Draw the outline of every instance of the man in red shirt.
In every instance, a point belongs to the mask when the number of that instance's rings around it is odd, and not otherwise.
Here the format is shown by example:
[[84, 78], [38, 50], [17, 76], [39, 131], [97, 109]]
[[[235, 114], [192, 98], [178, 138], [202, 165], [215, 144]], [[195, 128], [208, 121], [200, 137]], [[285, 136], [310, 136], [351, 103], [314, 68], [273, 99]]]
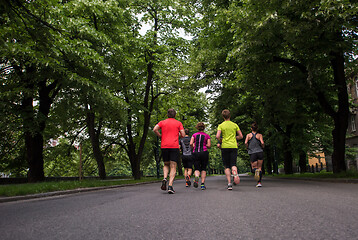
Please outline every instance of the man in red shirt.
[[[161, 121], [155, 126], [153, 130], [156, 135], [161, 139], [161, 149], [164, 163], [163, 170], [164, 179], [162, 180], [162, 184], [161, 189], [165, 191], [166, 190], [167, 178], [170, 170], [170, 175], [168, 187], [168, 194], [174, 194], [175, 192], [173, 188], [173, 184], [176, 173], [177, 163], [180, 156], [179, 147], [179, 133], [181, 137], [185, 137], [185, 132], [183, 126], [181, 122], [175, 119], [176, 113], [175, 109], [168, 109], [167, 116], [169, 117], [165, 120]], [[158, 131], [161, 130], [161, 133]]]

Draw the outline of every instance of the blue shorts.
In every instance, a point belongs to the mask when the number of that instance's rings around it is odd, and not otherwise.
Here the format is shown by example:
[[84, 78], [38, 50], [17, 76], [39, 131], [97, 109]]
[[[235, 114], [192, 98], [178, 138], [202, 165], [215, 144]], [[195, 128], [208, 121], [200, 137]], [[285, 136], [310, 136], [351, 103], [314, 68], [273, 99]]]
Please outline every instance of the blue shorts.
[[177, 163], [179, 159], [180, 155], [180, 153], [179, 148], [162, 148], [161, 150], [164, 163], [165, 162], [173, 161]]

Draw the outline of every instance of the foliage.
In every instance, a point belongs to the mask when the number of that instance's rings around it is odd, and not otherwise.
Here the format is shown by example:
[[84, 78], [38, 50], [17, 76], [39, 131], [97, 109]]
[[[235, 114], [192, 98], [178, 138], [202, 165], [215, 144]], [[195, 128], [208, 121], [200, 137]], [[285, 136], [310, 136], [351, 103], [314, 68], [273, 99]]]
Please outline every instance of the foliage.
[[[165, 119], [167, 108], [177, 109], [177, 119], [194, 134], [196, 122], [204, 121], [212, 138], [213, 147], [210, 151], [210, 166], [221, 167], [219, 151], [215, 146], [216, 127], [222, 120], [221, 111], [226, 108], [231, 110], [232, 120], [239, 125], [244, 135], [250, 132], [250, 123], [257, 120], [268, 148], [277, 149], [279, 159], [287, 159], [288, 153], [295, 159], [301, 151], [308, 152], [321, 149], [336, 156], [337, 142], [336, 132], [345, 133], [343, 117], [348, 113], [343, 89], [346, 75], [354, 73], [357, 62], [357, 2], [348, 0], [280, 1], [248, 0], [238, 1], [176, 0], [144, 1], [120, 0], [92, 1], [88, 0], [68, 1], [43, 0], [37, 1], [5, 1], [0, 2], [0, 134], [0, 172], [21, 176], [31, 173], [33, 168], [41, 168], [46, 176], [74, 176], [78, 174], [79, 155], [78, 146], [83, 145], [84, 175], [98, 175], [101, 171], [97, 157], [101, 156], [108, 175], [132, 175], [139, 178], [142, 171], [144, 175], [156, 173], [156, 137], [150, 129], [159, 121]], [[249, 163], [245, 147], [239, 143], [239, 165], [243, 170]], [[190, 34], [192, 38], [183, 38], [182, 31]], [[89, 126], [89, 116], [93, 117], [93, 125]], [[41, 152], [30, 157], [30, 152]], [[273, 152], [267, 152], [267, 156], [273, 156]], [[340, 62], [342, 69], [334, 62]], [[57, 141], [53, 147], [48, 144]], [[338, 84], [338, 74], [342, 81]]]
[[58, 191], [63, 191], [76, 189], [83, 188], [106, 187], [107, 186], [116, 186], [141, 183], [156, 181], [155, 179], [146, 177], [140, 180], [128, 179], [129, 178], [121, 179], [99, 180], [93, 180], [87, 179], [89, 180], [76, 181], [78, 180], [72, 181], [56, 181], [36, 183], [21, 184], [3, 185], [0, 186], [0, 196], [5, 196], [5, 197], [25, 195], [42, 193]]

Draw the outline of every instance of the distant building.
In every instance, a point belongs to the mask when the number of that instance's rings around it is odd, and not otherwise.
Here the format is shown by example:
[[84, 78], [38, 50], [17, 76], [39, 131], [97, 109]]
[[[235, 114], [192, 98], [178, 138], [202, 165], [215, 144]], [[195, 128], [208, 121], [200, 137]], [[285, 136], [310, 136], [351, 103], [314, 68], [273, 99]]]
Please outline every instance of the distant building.
[[352, 103], [350, 109], [350, 115], [348, 120], [349, 122], [346, 137], [346, 145], [348, 149], [346, 159], [346, 163], [347, 169], [358, 169], [358, 151], [357, 153], [358, 147], [358, 128], [357, 130], [358, 116], [357, 112], [358, 110], [358, 75], [356, 75], [350, 78], [354, 80], [348, 84], [347, 89], [348, 94]]
[[317, 170], [326, 169], [326, 163], [325, 154], [322, 152], [316, 152], [312, 154], [309, 154], [308, 157], [308, 162], [310, 167], [314, 166], [312, 167], [319, 169]]

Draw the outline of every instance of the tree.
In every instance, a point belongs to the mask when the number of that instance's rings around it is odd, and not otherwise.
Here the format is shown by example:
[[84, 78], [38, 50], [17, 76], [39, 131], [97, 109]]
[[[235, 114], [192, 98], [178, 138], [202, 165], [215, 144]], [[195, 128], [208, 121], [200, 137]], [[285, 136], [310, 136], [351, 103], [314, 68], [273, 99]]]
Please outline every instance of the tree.
[[[71, 1], [63, 3], [43, 0], [45, 1], [6, 1], [1, 5], [4, 9], [2, 16], [1, 38], [5, 44], [2, 50], [2, 72], [5, 72], [4, 85], [7, 89], [6, 95], [12, 98], [6, 98], [8, 107], [13, 114], [22, 119], [22, 131], [24, 135], [27, 162], [29, 167], [28, 177], [29, 181], [40, 181], [44, 180], [43, 159], [44, 134], [53, 104], [63, 99], [56, 99], [61, 91], [77, 89], [88, 90], [83, 94], [85, 99], [93, 99], [92, 97], [99, 93], [103, 96], [110, 96], [107, 83], [98, 79], [109, 79], [107, 66], [104, 61], [105, 48], [108, 44], [108, 40], [100, 31], [96, 31], [96, 24], [90, 26], [86, 25], [87, 20], [74, 13], [83, 7], [89, 7], [88, 2], [84, 1], [76, 4]], [[109, 6], [118, 6], [117, 1], [108, 1], [101, 4], [102, 10]], [[103, 99], [108, 102], [108, 97]], [[92, 21], [96, 22], [94, 16]]]
[[28, 177], [29, 181], [42, 181], [44, 178], [42, 149], [43, 151], [43, 132], [46, 126], [46, 120], [49, 114], [51, 104], [58, 93], [60, 89], [61, 77], [64, 73], [57, 67], [53, 67], [57, 59], [57, 54], [53, 47], [52, 43], [56, 37], [62, 32], [47, 22], [50, 8], [38, 2], [34, 3], [30, 3], [25, 1], [5, 1], [1, 6], [3, 10], [2, 16], [1, 38], [5, 44], [2, 49], [1, 60], [2, 72], [7, 73], [3, 79], [4, 83], [8, 88], [8, 94], [11, 95], [7, 102], [12, 108], [11, 112], [22, 118], [22, 133], [23, 131], [26, 150], [26, 157], [29, 168]]
[[332, 156], [334, 172], [345, 171], [344, 151], [345, 147], [345, 137], [348, 120], [348, 98], [346, 90], [345, 63], [353, 53], [355, 48], [354, 40], [356, 28], [354, 11], [356, 4], [349, 1], [327, 1], [323, 2], [317, 1], [308, 1], [304, 4], [300, 1], [277, 1], [268, 3], [264, 1], [245, 1], [244, 5], [239, 7], [233, 6], [232, 17], [236, 41], [233, 55], [240, 56], [241, 66], [264, 64], [270, 64], [276, 62], [287, 64], [298, 69], [304, 75], [303, 80], [307, 86], [315, 95], [317, 101], [334, 122], [334, 128], [332, 132], [334, 150]]
[[174, 66], [178, 62], [180, 62], [185, 50], [183, 46], [186, 42], [178, 36], [177, 30], [181, 25], [181, 14], [177, 12], [179, 6], [177, 1], [136, 1], [132, 6], [136, 14], [141, 15], [141, 22], [147, 22], [151, 27], [143, 37], [136, 39], [136, 45], [132, 45], [126, 56], [126, 61], [122, 63], [120, 77], [122, 84], [122, 88], [120, 92], [126, 103], [130, 106], [127, 110], [127, 117], [125, 134], [124, 136], [125, 144], [121, 144], [128, 154], [131, 165], [134, 179], [140, 178], [140, 169], [143, 153], [151, 124], [151, 120], [154, 109], [155, 103], [160, 95], [169, 93], [169, 89], [173, 86], [170, 79], [175, 79], [175, 72], [180, 70]]

